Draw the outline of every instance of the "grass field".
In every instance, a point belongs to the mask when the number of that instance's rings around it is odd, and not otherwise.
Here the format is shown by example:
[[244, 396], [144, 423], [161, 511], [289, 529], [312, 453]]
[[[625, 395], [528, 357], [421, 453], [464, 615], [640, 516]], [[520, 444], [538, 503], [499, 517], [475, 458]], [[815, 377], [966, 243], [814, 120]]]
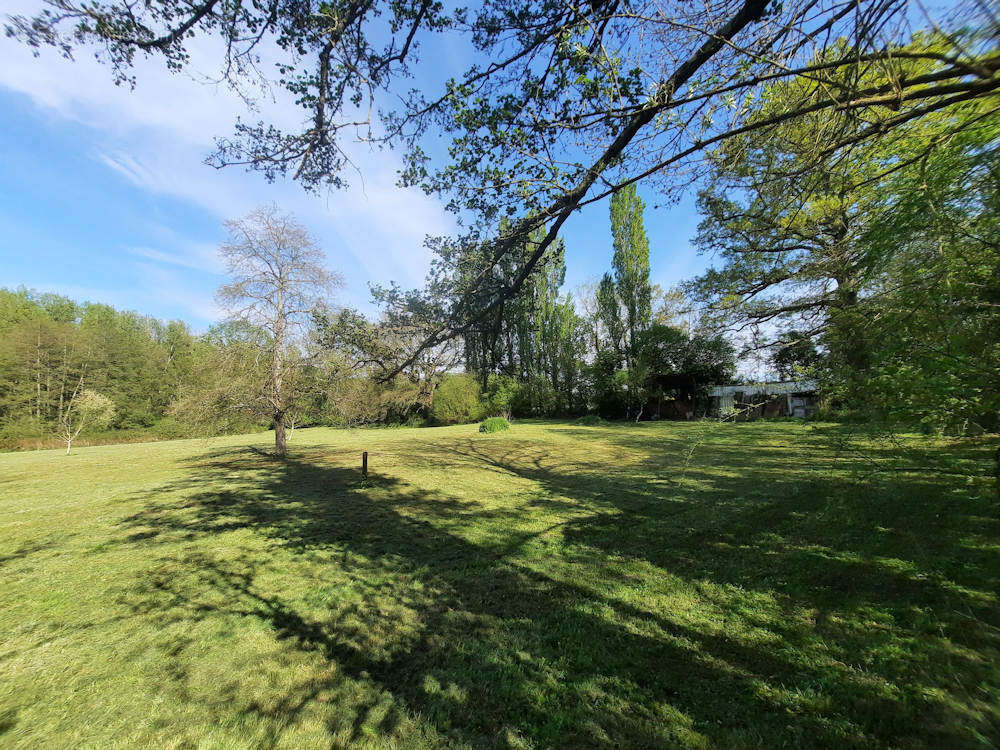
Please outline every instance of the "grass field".
[[[0, 455], [0, 747], [25, 748], [616, 747], [838, 747], [983, 748], [1000, 742], [1000, 531], [987, 442], [873, 447], [864, 457], [830, 447], [844, 428], [783, 423], [578, 426], [517, 423], [510, 432], [480, 436], [475, 425], [433, 429], [296, 432], [286, 464], [267, 455], [269, 435], [81, 448], [68, 457], [57, 451]], [[369, 450], [373, 478], [360, 481], [360, 451]]]

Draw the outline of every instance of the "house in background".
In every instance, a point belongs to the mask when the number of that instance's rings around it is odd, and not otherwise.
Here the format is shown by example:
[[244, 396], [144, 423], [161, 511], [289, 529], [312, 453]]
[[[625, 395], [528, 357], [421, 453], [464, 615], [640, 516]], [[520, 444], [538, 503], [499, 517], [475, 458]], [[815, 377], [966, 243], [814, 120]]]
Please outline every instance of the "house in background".
[[811, 380], [790, 381], [714, 386], [709, 390], [710, 404], [709, 412], [712, 416], [742, 420], [781, 416], [808, 417], [818, 409], [818, 384]]

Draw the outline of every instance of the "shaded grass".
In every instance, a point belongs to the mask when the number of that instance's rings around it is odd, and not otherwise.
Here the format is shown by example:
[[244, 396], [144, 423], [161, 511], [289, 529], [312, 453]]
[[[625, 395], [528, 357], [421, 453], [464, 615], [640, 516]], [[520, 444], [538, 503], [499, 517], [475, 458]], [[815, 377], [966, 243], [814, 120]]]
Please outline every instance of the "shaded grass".
[[[830, 448], [841, 429], [785, 423], [718, 425], [669, 423], [588, 427], [543, 422], [517, 425], [507, 434], [478, 436], [475, 425], [407, 431], [300, 431], [286, 463], [266, 454], [267, 435], [82, 449], [69, 458], [56, 453], [0, 456], [0, 746], [310, 747], [988, 747], [1000, 737], [1000, 531], [986, 443], [908, 441], [905, 464], [884, 446], [867, 445], [865, 460]], [[963, 465], [974, 478], [921, 470], [921, 454]], [[361, 482], [360, 451], [370, 451], [371, 481]], [[893, 473], [871, 474], [870, 462], [892, 462]]]

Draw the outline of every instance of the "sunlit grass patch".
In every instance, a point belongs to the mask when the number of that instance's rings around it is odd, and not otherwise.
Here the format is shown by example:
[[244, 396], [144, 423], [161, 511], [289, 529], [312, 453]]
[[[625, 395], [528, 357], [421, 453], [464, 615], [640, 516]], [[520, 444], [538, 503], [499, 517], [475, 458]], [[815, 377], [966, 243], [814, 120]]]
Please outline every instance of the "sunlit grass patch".
[[[876, 473], [829, 439], [839, 428], [788, 423], [605, 425], [519, 422], [513, 431], [479, 436], [476, 425], [416, 430], [297, 430], [287, 463], [267, 455], [267, 435], [83, 448], [69, 458], [54, 451], [0, 456], [0, 746], [301, 747], [981, 747], [1000, 735], [1000, 540], [987, 443], [937, 443], [907, 437], [907, 470]], [[972, 477], [911, 468], [921, 449], [939, 463], [951, 452]], [[369, 451], [369, 480], [360, 475], [360, 451]]]

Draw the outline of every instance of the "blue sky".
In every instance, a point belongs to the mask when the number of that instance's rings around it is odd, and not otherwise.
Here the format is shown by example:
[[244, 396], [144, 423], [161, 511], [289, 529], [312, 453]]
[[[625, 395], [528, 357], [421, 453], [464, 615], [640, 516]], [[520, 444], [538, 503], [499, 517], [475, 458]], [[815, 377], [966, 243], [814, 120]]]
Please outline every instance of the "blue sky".
[[[260, 203], [275, 202], [295, 214], [311, 229], [346, 282], [338, 301], [369, 310], [367, 283], [396, 281], [407, 287], [420, 285], [429, 261], [422, 237], [452, 231], [455, 224], [439, 202], [416, 191], [395, 188], [399, 158], [390, 152], [372, 152], [361, 145], [353, 152], [364, 178], [353, 177], [351, 188], [317, 197], [307, 194], [290, 181], [268, 184], [260, 175], [233, 168], [219, 171], [202, 163], [214, 136], [230, 134], [235, 116], [245, 112], [241, 101], [227, 89], [202, 83], [190, 75], [169, 74], [154, 62], [139, 64], [135, 91], [113, 86], [109, 72], [83, 51], [75, 62], [64, 60], [53, 50], [44, 50], [39, 58], [9, 39], [0, 39], [0, 287], [27, 287], [110, 304], [167, 319], [180, 318], [202, 331], [218, 317], [212, 292], [223, 281], [214, 251], [225, 237], [224, 220], [241, 216]], [[707, 262], [689, 246], [698, 221], [691, 194], [676, 204], [654, 209], [660, 198], [641, 189], [647, 202], [646, 224], [650, 237], [652, 278], [667, 287], [702, 270]], [[592, 205], [569, 220], [563, 233], [567, 248], [567, 291], [597, 277], [610, 267], [611, 241], [607, 202]], [[438, 56], [441, 76], [460, 72], [461, 56], [454, 51]], [[195, 72], [204, 58], [204, 72], [210, 72], [210, 49], [194, 50]], [[265, 114], [280, 119], [293, 116], [293, 108], [274, 106]], [[13, 12], [31, 12], [30, 3], [18, 3]]]

